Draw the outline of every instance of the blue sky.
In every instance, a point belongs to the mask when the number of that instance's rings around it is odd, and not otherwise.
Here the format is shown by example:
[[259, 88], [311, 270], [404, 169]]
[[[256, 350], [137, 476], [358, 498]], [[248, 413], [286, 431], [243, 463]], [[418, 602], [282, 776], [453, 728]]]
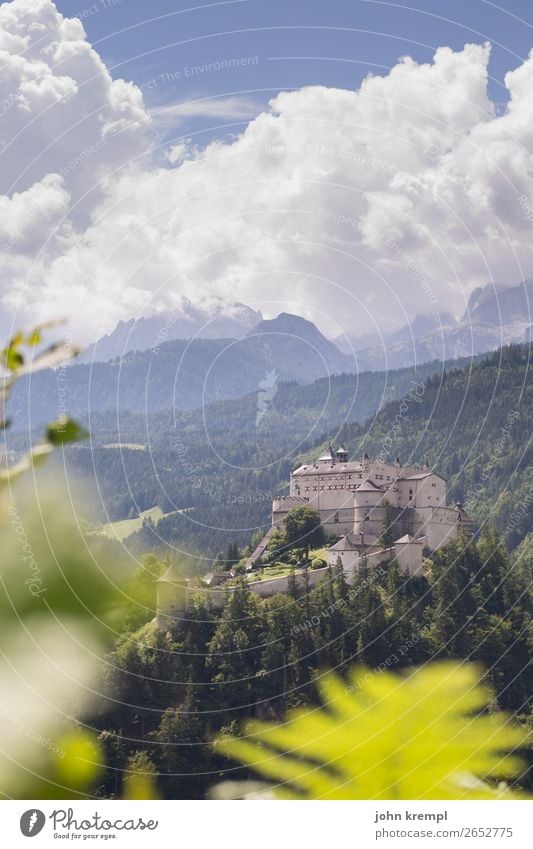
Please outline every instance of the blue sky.
[[[430, 0], [406, 3], [371, 0], [292, 0], [245, 0], [194, 6], [194, 0], [175, 2], [168, 0], [98, 0], [93, 4], [79, 0], [58, 0], [57, 7], [65, 15], [81, 17], [90, 40], [115, 76], [123, 76], [142, 86], [149, 106], [204, 97], [222, 97], [237, 93], [261, 104], [278, 91], [314, 84], [356, 89], [364, 75], [386, 73], [402, 55], [410, 54], [418, 61], [429, 61], [437, 47], [444, 44], [458, 50], [467, 42], [492, 42], [490, 95], [495, 102], [507, 99], [502, 85], [505, 72], [521, 64], [533, 44], [533, 4], [526, 0], [507, 0], [505, 7], [482, 0]], [[240, 57], [258, 57], [256, 62], [241, 68], [200, 73], [189, 70], [194, 66]], [[161, 75], [168, 84], [155, 86]]]

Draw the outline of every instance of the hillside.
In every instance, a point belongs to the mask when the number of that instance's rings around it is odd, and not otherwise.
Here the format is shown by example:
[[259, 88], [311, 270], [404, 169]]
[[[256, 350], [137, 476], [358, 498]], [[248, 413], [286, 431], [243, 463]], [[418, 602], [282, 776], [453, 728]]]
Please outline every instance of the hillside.
[[[81, 477], [86, 484], [77, 509], [102, 523], [135, 518], [142, 512], [158, 506], [165, 514], [154, 529], [151, 522], [128, 542], [143, 551], [169, 544], [202, 552], [202, 569], [217, 551], [226, 549], [232, 539], [243, 545], [270, 522], [270, 498], [286, 491], [290, 469], [303, 456], [316, 456], [329, 439], [343, 441], [353, 456], [366, 449], [371, 455], [383, 451], [384, 443], [390, 457], [418, 463], [426, 459], [450, 479], [451, 498], [463, 500], [478, 519], [488, 516], [502, 528], [527, 495], [531, 396], [527, 348], [506, 349], [478, 363], [436, 372], [437, 364], [385, 374], [344, 375], [305, 386], [282, 383], [268, 411], [257, 425], [257, 395], [206, 406], [204, 410], [174, 414], [169, 411], [146, 417], [130, 414], [121, 416], [119, 424], [111, 413], [91, 419], [92, 441], [65, 452], [67, 474]], [[528, 517], [506, 535], [513, 546], [527, 533]], [[518, 413], [501, 444], [502, 430], [515, 409]], [[57, 475], [61, 468], [57, 460], [52, 472]], [[144, 451], [125, 446], [143, 444]], [[391, 397], [410, 401], [383, 402]], [[516, 466], [510, 487], [506, 484]]]
[[509, 346], [468, 368], [445, 370], [442, 375], [429, 378], [419, 398], [388, 404], [373, 421], [364, 426], [354, 424], [345, 426], [335, 435], [354, 456], [365, 450], [371, 455], [384, 454], [394, 459], [398, 454], [405, 464], [426, 461], [449, 479], [450, 501], [461, 500], [480, 523], [494, 524], [503, 532], [510, 547], [516, 546], [533, 527], [533, 479], [531, 435], [533, 400], [529, 346]]
[[[91, 430], [91, 442], [77, 444], [65, 453], [66, 474], [83, 479], [84, 487], [72, 487], [72, 497], [78, 500], [78, 511], [101, 523], [132, 519], [158, 505], [167, 516], [158, 521], [157, 530], [164, 540], [180, 541], [185, 547], [215, 553], [234, 539], [245, 545], [255, 530], [270, 522], [270, 503], [274, 494], [287, 485], [289, 471], [299, 453], [315, 444], [325, 432], [348, 421], [364, 422], [391, 398], [399, 398], [440, 367], [436, 362], [418, 368], [378, 374], [342, 375], [304, 385], [282, 382], [262, 415], [258, 418], [258, 392], [240, 399], [216, 402], [198, 410], [181, 412], [163, 411], [147, 416], [134, 413], [99, 413], [83, 421]], [[11, 445], [20, 450], [25, 440], [21, 434], [10, 434]], [[57, 459], [50, 465], [50, 475], [65, 474]], [[190, 513], [178, 514], [174, 511], [192, 508]]]

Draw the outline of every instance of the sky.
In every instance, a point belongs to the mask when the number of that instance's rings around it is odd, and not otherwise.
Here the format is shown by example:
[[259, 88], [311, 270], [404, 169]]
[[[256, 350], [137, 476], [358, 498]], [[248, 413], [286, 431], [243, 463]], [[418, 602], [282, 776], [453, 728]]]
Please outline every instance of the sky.
[[533, 275], [533, 57], [533, 6], [514, 0], [501, 6], [481, 0], [403, 3], [368, 0], [236, 1], [198, 5], [180, 2], [14, 0], [0, 5], [0, 264], [0, 332], [59, 316], [69, 317], [72, 335], [82, 344], [110, 331], [119, 320], [166, 311], [179, 312], [184, 297], [202, 305], [208, 313], [241, 301], [271, 317], [284, 310], [306, 316], [332, 337], [344, 332], [357, 336], [398, 328], [419, 313], [463, 314], [474, 287], [512, 285]]

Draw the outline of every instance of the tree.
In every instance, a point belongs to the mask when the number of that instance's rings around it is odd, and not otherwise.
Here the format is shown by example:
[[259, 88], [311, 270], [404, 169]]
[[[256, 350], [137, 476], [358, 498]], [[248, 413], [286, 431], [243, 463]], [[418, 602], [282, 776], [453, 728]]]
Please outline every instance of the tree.
[[255, 676], [260, 667], [260, 660], [264, 637], [264, 625], [263, 612], [260, 600], [255, 594], [251, 593], [245, 579], [240, 579], [225, 607], [213, 637], [209, 642], [207, 664], [211, 672], [211, 679], [215, 685], [214, 692], [218, 708], [223, 705], [229, 708], [241, 708], [256, 701]]
[[358, 600], [358, 606], [360, 613], [360, 628], [358, 646], [359, 653], [362, 661], [370, 666], [376, 666], [389, 656], [390, 650], [389, 630], [383, 601], [378, 590], [375, 586], [361, 584]]
[[153, 761], [145, 751], [136, 751], [128, 760], [125, 767], [124, 786], [124, 795], [126, 799], [135, 800], [142, 800], [153, 799], [157, 797], [156, 784], [157, 769]]
[[309, 551], [311, 547], [318, 547], [324, 544], [325, 539], [325, 535], [318, 512], [311, 508], [306, 506], [296, 507], [289, 511], [285, 520], [285, 525], [287, 542], [290, 547], [300, 547], [304, 548], [307, 561], [309, 556]]
[[340, 599], [347, 600], [349, 589], [344, 572], [344, 569], [341, 557], [337, 555], [336, 563], [333, 572], [333, 583], [335, 595], [337, 600]]
[[167, 798], [196, 799], [203, 797], [206, 786], [206, 777], [202, 774], [207, 771], [206, 756], [208, 752], [208, 747], [203, 735], [205, 728], [195, 710], [195, 702], [189, 698], [186, 703], [178, 708], [169, 707], [164, 711], [158, 728], [151, 736], [156, 743], [160, 770], [160, 782]]
[[467, 625], [478, 606], [472, 592], [476, 575], [481, 567], [476, 545], [465, 537], [461, 537], [456, 544], [451, 544], [440, 550], [434, 555], [432, 572], [435, 607], [433, 617], [434, 650], [436, 655], [452, 657], [469, 657], [471, 642]]
[[226, 569], [231, 569], [234, 565], [238, 563], [240, 559], [240, 554], [238, 546], [236, 542], [232, 541], [228, 547], [225, 563]]
[[384, 514], [382, 525], [382, 530], [380, 538], [381, 545], [385, 548], [390, 548], [394, 544], [394, 539], [392, 508], [390, 503], [386, 498], [383, 502]]

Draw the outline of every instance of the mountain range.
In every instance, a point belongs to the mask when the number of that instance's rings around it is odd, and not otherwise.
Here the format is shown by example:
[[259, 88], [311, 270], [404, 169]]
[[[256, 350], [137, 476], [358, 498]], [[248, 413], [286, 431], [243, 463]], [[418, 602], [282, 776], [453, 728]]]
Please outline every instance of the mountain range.
[[435, 359], [445, 360], [488, 352], [508, 343], [529, 341], [532, 326], [531, 305], [533, 294], [533, 282], [525, 281], [517, 285], [508, 286], [488, 284], [473, 291], [464, 314], [459, 318], [445, 312], [417, 315], [412, 322], [393, 332], [381, 335], [377, 331], [354, 337], [348, 330], [330, 342], [312, 323], [302, 318], [284, 313], [272, 320], [264, 320], [261, 313], [241, 303], [227, 304], [215, 300], [207, 307], [196, 306], [185, 299], [178, 313], [166, 312], [143, 318], [119, 322], [113, 332], [89, 346], [78, 362], [103, 362], [121, 358], [133, 351], [157, 350], [167, 341], [189, 339], [241, 339], [251, 333], [264, 334], [263, 347], [272, 359], [272, 348], [279, 344], [290, 357], [295, 353], [290, 338], [275, 337], [280, 333], [308, 344], [317, 354], [323, 354], [331, 373], [353, 372], [355, 359], [359, 370], [379, 370], [406, 367]]
[[518, 285], [509, 287], [489, 285], [474, 290], [469, 299], [467, 308], [459, 320], [447, 313], [419, 316], [409, 325], [383, 338], [365, 339], [363, 346], [354, 339], [345, 338], [337, 340], [346, 351], [350, 345], [355, 350], [359, 368], [379, 371], [388, 368], [399, 368], [436, 359], [446, 360], [486, 353], [507, 344], [529, 342], [531, 337], [533, 290], [533, 281], [525, 281]]
[[109, 410], [150, 413], [163, 409], [188, 410], [202, 407], [215, 401], [238, 398], [251, 393], [258, 393], [267, 380], [271, 394], [280, 382], [291, 381], [303, 384], [344, 372], [355, 373], [354, 357], [341, 353], [310, 321], [283, 313], [274, 320], [260, 321], [253, 330], [238, 339], [197, 339], [167, 341], [143, 351], [132, 351], [107, 362], [75, 363], [57, 372], [49, 369], [20, 380], [15, 386], [10, 399], [9, 408], [15, 422], [30, 421], [32, 426], [56, 418], [60, 400], [68, 415], [88, 417], [97, 412]]
[[[469, 358], [494, 350], [507, 343], [529, 341], [531, 325], [529, 306], [533, 293], [532, 281], [506, 288], [483, 287], [472, 292], [465, 314], [457, 321], [450, 314], [420, 315], [409, 325], [385, 337], [380, 343], [347, 353], [323, 335], [313, 323], [297, 315], [282, 313], [275, 319], [263, 319], [261, 314], [239, 303], [225, 309], [219, 304], [208, 316], [205, 310], [186, 304], [180, 317], [160, 315], [119, 324], [113, 333], [101, 339], [77, 362], [59, 371], [47, 370], [21, 380], [15, 387], [9, 405], [16, 422], [29, 421], [31, 426], [57, 418], [58, 408], [74, 416], [89, 417], [96, 412], [111, 410], [150, 413], [166, 409], [182, 411], [202, 408], [213, 402], [263, 392], [265, 403], [277, 392], [276, 386], [287, 381], [305, 384], [340, 374], [357, 374], [410, 367], [424, 363]], [[185, 332], [197, 334], [194, 338], [168, 338]]]
[[165, 342], [180, 339], [199, 339], [242, 338], [262, 321], [262, 313], [240, 303], [227, 305], [219, 301], [212, 302], [208, 308], [195, 306], [187, 299], [183, 299], [179, 312], [166, 312], [147, 317], [119, 322], [113, 332], [102, 337], [86, 349], [80, 358], [79, 362], [103, 362], [119, 358], [132, 351], [156, 350]]

